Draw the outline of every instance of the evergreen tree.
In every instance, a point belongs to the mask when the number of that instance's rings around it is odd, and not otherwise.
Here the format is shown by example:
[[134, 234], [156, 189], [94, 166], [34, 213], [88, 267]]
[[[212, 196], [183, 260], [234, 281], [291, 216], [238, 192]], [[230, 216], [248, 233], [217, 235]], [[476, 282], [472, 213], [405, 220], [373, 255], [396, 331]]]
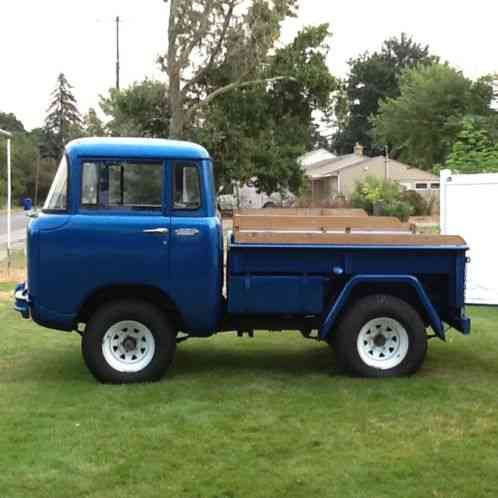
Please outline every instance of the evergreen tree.
[[63, 150], [66, 143], [82, 134], [82, 120], [78, 110], [76, 100], [72, 92], [73, 87], [69, 83], [63, 73], [60, 73], [57, 79], [57, 85], [51, 96], [52, 98], [45, 121], [45, 146], [44, 155], [50, 157], [59, 158]]

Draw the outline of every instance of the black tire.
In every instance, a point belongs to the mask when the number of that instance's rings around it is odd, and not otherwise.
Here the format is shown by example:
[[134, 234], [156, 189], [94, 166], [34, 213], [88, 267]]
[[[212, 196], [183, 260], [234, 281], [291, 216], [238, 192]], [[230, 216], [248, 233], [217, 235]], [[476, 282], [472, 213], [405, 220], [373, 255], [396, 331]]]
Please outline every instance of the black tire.
[[[99, 382], [117, 384], [138, 383], [158, 381], [166, 372], [173, 362], [176, 349], [176, 341], [175, 332], [164, 313], [156, 307], [146, 302], [135, 300], [122, 300], [109, 303], [98, 309], [89, 320], [82, 338], [82, 351], [84, 360], [88, 368]], [[147, 364], [139, 371], [120, 371], [113, 367], [105, 358], [103, 345], [106, 332], [114, 325], [122, 321], [133, 321], [138, 322], [147, 328], [149, 332], [148, 336], [154, 347]]]
[[[332, 332], [336, 337], [332, 342], [336, 351], [338, 366], [343, 369], [364, 377], [390, 377], [411, 375], [419, 369], [424, 361], [427, 349], [427, 337], [424, 323], [418, 312], [410, 304], [394, 296], [378, 294], [365, 297], [354, 303], [347, 311], [339, 323], [337, 330]], [[377, 333], [375, 328], [365, 327], [363, 334], [381, 335], [380, 344], [374, 346], [379, 351], [393, 345], [394, 354], [386, 351], [386, 355], [391, 355], [392, 362], [401, 361], [389, 369], [387, 362], [381, 369], [377, 366], [382, 359], [378, 358], [371, 360], [369, 365], [361, 356], [360, 349], [364, 343], [363, 355], [367, 356], [374, 351], [365, 352], [371, 347], [366, 342], [357, 340], [363, 328], [373, 320], [386, 318], [394, 320], [400, 324], [406, 333], [404, 341], [407, 346], [406, 353], [393, 357], [399, 352], [396, 342], [389, 343], [383, 335]], [[376, 343], [374, 337], [371, 344]]]

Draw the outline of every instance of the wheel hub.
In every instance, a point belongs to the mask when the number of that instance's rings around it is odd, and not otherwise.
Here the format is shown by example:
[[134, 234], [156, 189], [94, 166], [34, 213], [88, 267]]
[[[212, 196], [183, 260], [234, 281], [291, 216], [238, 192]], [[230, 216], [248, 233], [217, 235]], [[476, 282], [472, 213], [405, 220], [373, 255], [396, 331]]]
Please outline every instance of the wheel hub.
[[128, 352], [133, 351], [137, 349], [137, 341], [133, 337], [127, 336], [125, 340], [122, 342], [122, 346], [126, 352]]
[[357, 351], [362, 361], [369, 366], [377, 369], [386, 370], [394, 368], [400, 364], [405, 358], [408, 352], [409, 346], [409, 337], [407, 332], [403, 325], [398, 321], [392, 318], [384, 317], [380, 317], [368, 321], [361, 329], [357, 338]]
[[137, 372], [146, 368], [154, 356], [155, 352], [155, 340], [153, 335], [149, 328], [144, 324], [136, 321], [128, 320], [118, 322], [111, 326], [104, 335], [102, 343], [102, 353], [109, 366], [120, 372]]
[[387, 340], [385, 336], [381, 334], [378, 334], [374, 337], [373, 342], [376, 347], [383, 348], [386, 344]]

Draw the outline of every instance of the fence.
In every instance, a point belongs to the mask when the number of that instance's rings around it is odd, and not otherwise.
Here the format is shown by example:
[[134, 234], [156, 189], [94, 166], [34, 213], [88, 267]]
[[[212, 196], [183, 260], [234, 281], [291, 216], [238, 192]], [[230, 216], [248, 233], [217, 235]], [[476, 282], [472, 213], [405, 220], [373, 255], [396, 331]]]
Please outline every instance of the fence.
[[470, 247], [468, 254], [470, 258], [470, 263], [467, 267], [466, 303], [474, 304], [498, 305], [498, 233], [496, 229], [498, 212], [498, 174], [454, 174], [449, 170], [443, 170], [441, 174], [440, 184], [441, 192], [441, 234], [462, 235]]

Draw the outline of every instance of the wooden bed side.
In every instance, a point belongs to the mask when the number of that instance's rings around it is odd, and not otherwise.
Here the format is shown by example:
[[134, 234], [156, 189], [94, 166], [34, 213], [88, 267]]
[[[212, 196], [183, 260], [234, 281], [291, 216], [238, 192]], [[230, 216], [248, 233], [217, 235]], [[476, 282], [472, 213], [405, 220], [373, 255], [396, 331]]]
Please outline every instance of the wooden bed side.
[[314, 233], [289, 233], [267, 232], [234, 232], [235, 241], [241, 243], [266, 244], [316, 244], [339, 245], [384, 245], [389, 246], [393, 245], [406, 246], [465, 246], [466, 242], [460, 236], [436, 235], [408, 234], [340, 234]]
[[249, 208], [241, 208], [234, 211], [234, 215], [238, 214], [242, 215], [259, 216], [329, 216], [352, 217], [367, 217], [368, 215], [363, 209], [355, 208], [263, 208], [259, 209]]
[[387, 217], [345, 217], [323, 216], [258, 216], [240, 215], [236, 214], [233, 219], [233, 223], [234, 231], [335, 231], [343, 231], [347, 232], [352, 231], [391, 231], [410, 232], [413, 227], [407, 223], [401, 223], [397, 218]]

